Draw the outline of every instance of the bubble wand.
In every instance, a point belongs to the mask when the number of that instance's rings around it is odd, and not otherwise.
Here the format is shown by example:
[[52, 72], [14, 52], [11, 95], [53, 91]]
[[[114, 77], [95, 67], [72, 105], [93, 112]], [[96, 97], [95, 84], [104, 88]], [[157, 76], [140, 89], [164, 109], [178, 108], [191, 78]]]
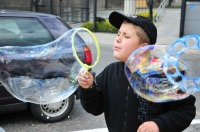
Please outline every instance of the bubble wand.
[[[71, 37], [73, 39], [71, 39], [73, 54], [76, 59], [79, 63], [85, 70], [86, 75], [87, 74], [89, 69], [91, 69], [95, 66], [96, 66], [99, 61], [100, 57], [100, 47], [97, 39], [93, 33], [89, 30], [85, 28], [77, 28], [74, 32]], [[91, 35], [91, 36], [94, 41], [97, 52], [97, 55], [96, 60], [93, 64], [89, 65], [85, 63], [82, 62], [77, 53], [75, 46], [76, 45], [75, 41], [75, 37], [77, 33], [78, 32], [82, 30], [85, 31]]]

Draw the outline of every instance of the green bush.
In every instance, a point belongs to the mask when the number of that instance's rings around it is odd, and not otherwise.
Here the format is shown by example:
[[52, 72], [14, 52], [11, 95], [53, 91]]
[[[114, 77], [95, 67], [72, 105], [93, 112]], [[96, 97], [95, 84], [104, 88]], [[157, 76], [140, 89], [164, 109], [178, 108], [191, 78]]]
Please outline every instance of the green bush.
[[81, 26], [88, 29], [92, 31], [93, 29], [93, 22], [88, 22], [90, 21], [86, 22]]
[[97, 30], [99, 30], [103, 32], [109, 32], [114, 33], [118, 31], [118, 29], [111, 25], [108, 20], [104, 20], [106, 21], [98, 22], [97, 23]]
[[[149, 18], [150, 16], [149, 17], [149, 12], [141, 12], [139, 13], [136, 14], [142, 16]], [[157, 16], [157, 14], [155, 14], [155, 10], [153, 10], [153, 22]]]
[[[99, 32], [104, 32], [115, 33], [119, 30], [117, 29], [113, 26], [110, 24], [108, 20], [104, 20], [106, 21], [97, 21], [96, 26], [96, 30]], [[93, 23], [94, 22], [88, 22], [90, 21], [86, 22], [81, 26], [88, 29], [92, 31], [94, 30]], [[149, 12], [139, 12], [141, 13], [137, 13], [137, 15], [140, 15], [145, 17], [149, 17]], [[156, 17], [155, 11], [153, 11], [153, 12], [154, 15], [152, 16]], [[155, 19], [154, 17], [153, 19]]]
[[[106, 21], [97, 22], [96, 25], [97, 30], [96, 28], [96, 30], [100, 32], [105, 32], [116, 33], [118, 31], [115, 27], [110, 24], [108, 20], [104, 20]], [[93, 22], [86, 22], [81, 26], [88, 29], [92, 31], [94, 29], [93, 25], [94, 27]]]

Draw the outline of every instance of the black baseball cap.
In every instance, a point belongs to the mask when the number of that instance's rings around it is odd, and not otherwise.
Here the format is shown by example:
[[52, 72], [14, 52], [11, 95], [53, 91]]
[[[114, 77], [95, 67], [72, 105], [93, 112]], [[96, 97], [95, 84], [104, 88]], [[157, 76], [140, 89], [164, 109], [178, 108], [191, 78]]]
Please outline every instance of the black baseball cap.
[[118, 12], [115, 11], [111, 13], [109, 17], [109, 21], [112, 25], [118, 29], [119, 29], [124, 20], [126, 20], [138, 26], [139, 26], [146, 32], [149, 37], [151, 44], [152, 45], [156, 43], [157, 39], [157, 29], [155, 25], [151, 22], [151, 20], [145, 17], [141, 16], [126, 16]]

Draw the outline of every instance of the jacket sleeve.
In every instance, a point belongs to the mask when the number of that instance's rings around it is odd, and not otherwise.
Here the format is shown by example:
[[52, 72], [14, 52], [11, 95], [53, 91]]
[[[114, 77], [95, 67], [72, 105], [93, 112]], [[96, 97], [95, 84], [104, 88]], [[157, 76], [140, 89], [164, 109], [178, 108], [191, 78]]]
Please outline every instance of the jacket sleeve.
[[177, 101], [164, 103], [163, 104], [166, 110], [165, 113], [162, 114], [154, 119], [153, 120], [158, 126], [160, 130], [160, 132], [181, 132], [188, 127], [193, 119], [195, 118], [196, 112], [195, 102], [196, 100], [194, 96], [191, 95], [185, 99]]
[[103, 88], [104, 80], [107, 75], [106, 73], [108, 72], [106, 72], [107, 66], [101, 73], [97, 75], [95, 79], [96, 79], [96, 83], [93, 88], [85, 89], [84, 89], [80, 87], [79, 86], [80, 94], [80, 99], [82, 107], [84, 108], [86, 112], [90, 113], [96, 116], [102, 114], [104, 112], [103, 97]]
[[82, 89], [84, 88], [79, 87], [80, 93], [80, 99], [82, 107], [86, 110], [85, 111], [94, 115], [99, 115], [103, 113], [102, 92], [100, 91], [95, 87], [87, 89]]

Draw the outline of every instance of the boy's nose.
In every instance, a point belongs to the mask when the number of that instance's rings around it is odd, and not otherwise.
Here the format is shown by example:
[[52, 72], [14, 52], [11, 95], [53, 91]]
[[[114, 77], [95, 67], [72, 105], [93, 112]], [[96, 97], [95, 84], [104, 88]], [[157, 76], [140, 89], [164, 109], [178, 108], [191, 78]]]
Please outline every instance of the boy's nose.
[[116, 42], [119, 43], [121, 42], [121, 37], [119, 36], [116, 37]]

